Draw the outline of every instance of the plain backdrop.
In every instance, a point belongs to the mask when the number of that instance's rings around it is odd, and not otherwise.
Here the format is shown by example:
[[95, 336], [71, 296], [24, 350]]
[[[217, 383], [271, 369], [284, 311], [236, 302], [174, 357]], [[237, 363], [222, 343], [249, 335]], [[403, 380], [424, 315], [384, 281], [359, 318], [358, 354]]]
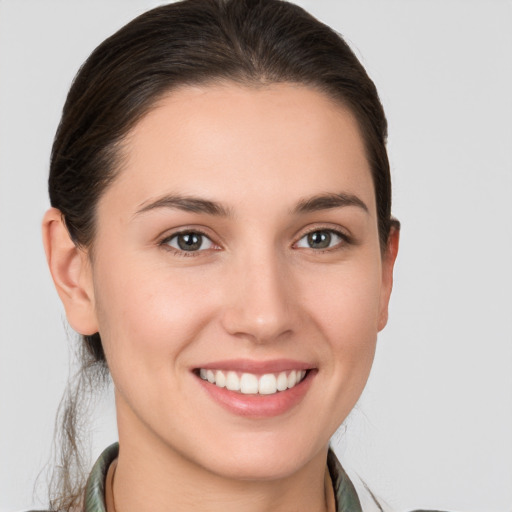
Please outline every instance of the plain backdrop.
[[[297, 2], [344, 35], [376, 83], [389, 119], [389, 151], [394, 183], [394, 212], [403, 226], [389, 325], [379, 338], [377, 355], [371, 379], [359, 404], [332, 442], [349, 472], [359, 475], [397, 511], [421, 507], [464, 512], [512, 512], [512, 2], [496, 0], [312, 0]], [[0, 4], [0, 512], [11, 512], [42, 504], [32, 497], [33, 482], [50, 455], [54, 416], [68, 373], [70, 338], [66, 332], [64, 316], [46, 268], [40, 234], [40, 222], [48, 203], [46, 189], [49, 152], [65, 96], [75, 72], [95, 46], [134, 16], [162, 2], [143, 0], [2, 0]], [[93, 458], [116, 438], [112, 399], [108, 395], [92, 420]]]

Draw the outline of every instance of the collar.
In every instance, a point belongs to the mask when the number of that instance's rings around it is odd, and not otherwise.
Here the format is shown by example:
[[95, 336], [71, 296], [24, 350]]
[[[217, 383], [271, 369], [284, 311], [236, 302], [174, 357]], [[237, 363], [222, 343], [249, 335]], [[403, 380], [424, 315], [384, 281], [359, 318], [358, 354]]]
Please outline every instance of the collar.
[[[119, 448], [119, 444], [115, 443], [105, 449], [94, 465], [87, 482], [85, 493], [85, 497], [84, 512], [106, 512], [105, 497], [105, 482], [109, 466], [118, 456]], [[361, 505], [355, 489], [352, 483], [345, 472], [333, 451], [329, 448], [327, 464], [333, 484], [336, 502], [336, 512], [362, 512]]]

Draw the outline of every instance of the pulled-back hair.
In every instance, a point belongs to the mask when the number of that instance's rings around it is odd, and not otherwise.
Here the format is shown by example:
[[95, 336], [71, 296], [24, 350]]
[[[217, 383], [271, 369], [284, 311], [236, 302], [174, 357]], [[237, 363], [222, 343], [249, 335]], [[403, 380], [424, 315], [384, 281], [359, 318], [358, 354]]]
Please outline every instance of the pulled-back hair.
[[[122, 169], [122, 148], [125, 137], [135, 124], [155, 106], [160, 98], [177, 87], [231, 81], [248, 87], [286, 82], [306, 85], [322, 92], [346, 106], [356, 118], [362, 135], [375, 189], [381, 250], [385, 250], [391, 225], [391, 189], [389, 167], [386, 149], [387, 123], [375, 86], [350, 48], [338, 34], [296, 5], [281, 0], [185, 0], [148, 11], [127, 24], [97, 47], [80, 69], [69, 92], [52, 149], [49, 182], [51, 205], [61, 211], [69, 233], [75, 244], [94, 252], [97, 201]], [[75, 510], [81, 507], [84, 483], [80, 454], [77, 445], [77, 412], [87, 383], [98, 382], [94, 375], [104, 375], [107, 369], [100, 334], [82, 336], [82, 367], [76, 380], [78, 388], [68, 387], [59, 413], [63, 423], [60, 438], [62, 456], [50, 496], [51, 510]]]

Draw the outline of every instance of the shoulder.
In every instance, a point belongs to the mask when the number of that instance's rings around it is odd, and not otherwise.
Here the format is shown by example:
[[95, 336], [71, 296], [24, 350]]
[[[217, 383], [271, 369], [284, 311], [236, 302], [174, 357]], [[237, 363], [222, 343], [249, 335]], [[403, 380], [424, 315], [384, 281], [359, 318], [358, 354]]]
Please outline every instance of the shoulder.
[[[373, 493], [364, 482], [355, 475], [355, 478], [351, 478], [344, 469], [331, 448], [330, 447], [327, 462], [333, 485], [336, 498], [337, 508], [337, 512], [390, 512], [390, 508], [381, 502]], [[428, 509], [415, 509], [409, 512], [449, 512], [445, 511]]]

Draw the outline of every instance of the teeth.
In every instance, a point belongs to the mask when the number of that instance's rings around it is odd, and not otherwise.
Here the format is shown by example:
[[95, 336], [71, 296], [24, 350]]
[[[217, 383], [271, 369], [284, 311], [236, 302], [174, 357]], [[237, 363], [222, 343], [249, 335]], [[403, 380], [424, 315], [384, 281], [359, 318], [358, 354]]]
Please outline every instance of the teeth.
[[240, 390], [242, 394], [254, 394], [258, 393], [258, 379], [255, 375], [247, 373], [243, 373], [241, 377], [240, 382]]
[[277, 390], [279, 391], [283, 391], [287, 389], [288, 387], [287, 383], [288, 381], [287, 376], [285, 372], [281, 372], [278, 376], [277, 381]]
[[288, 376], [287, 387], [290, 388], [294, 387], [296, 383], [297, 379], [297, 376], [296, 371], [291, 371], [289, 375]]
[[289, 372], [281, 372], [278, 374], [266, 374], [259, 376], [249, 373], [243, 373], [240, 375], [234, 371], [225, 372], [221, 370], [213, 370], [199, 369], [199, 376], [203, 379], [221, 388], [225, 387], [229, 390], [239, 392], [243, 394], [252, 394], [269, 395], [281, 391], [292, 388], [304, 379], [306, 374], [306, 370], [293, 370]]
[[237, 375], [236, 372], [230, 371], [227, 373], [226, 380], [226, 388], [229, 390], [236, 391], [240, 391], [240, 380]]
[[222, 387], [221, 388], [226, 386], [226, 377], [222, 371], [218, 370], [215, 374], [215, 382], [218, 387]]
[[266, 374], [261, 377], [259, 381], [258, 390], [259, 394], [263, 394], [265, 395], [269, 394], [273, 394], [277, 392], [277, 380], [274, 374]]

